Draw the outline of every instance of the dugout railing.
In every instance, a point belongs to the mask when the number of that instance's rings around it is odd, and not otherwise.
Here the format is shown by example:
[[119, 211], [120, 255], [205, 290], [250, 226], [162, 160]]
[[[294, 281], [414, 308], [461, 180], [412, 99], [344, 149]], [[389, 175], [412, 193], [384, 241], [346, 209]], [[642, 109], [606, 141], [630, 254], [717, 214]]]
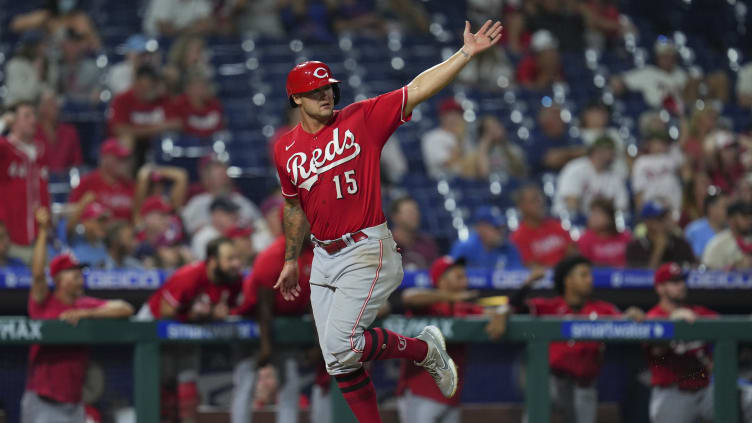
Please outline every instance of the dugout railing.
[[[739, 422], [737, 382], [738, 368], [738, 342], [752, 340], [752, 320], [747, 317], [725, 317], [712, 320], [701, 320], [693, 323], [666, 321], [633, 322], [622, 320], [569, 320], [533, 318], [526, 316], [513, 316], [509, 321], [507, 331], [500, 343], [526, 343], [527, 365], [525, 401], [530, 423], [546, 423], [550, 421], [548, 348], [549, 342], [557, 340], [600, 340], [606, 342], [668, 342], [672, 340], [700, 340], [714, 343], [714, 363], [713, 370], [715, 409], [715, 422]], [[258, 327], [253, 321], [236, 321], [198, 325], [167, 321], [143, 322], [128, 320], [83, 320], [75, 327], [61, 321], [45, 320], [30, 320], [24, 317], [2, 317], [0, 321], [0, 344], [124, 344], [133, 345], [134, 404], [138, 423], [159, 423], [160, 383], [159, 361], [160, 345], [164, 343], [192, 343], [255, 342], [258, 338]], [[379, 323], [385, 327], [409, 335], [416, 335], [427, 323], [440, 326], [448, 341], [464, 343], [492, 343], [484, 331], [486, 320], [480, 319], [407, 318], [393, 315]], [[280, 344], [310, 344], [314, 343], [312, 321], [279, 317], [274, 323], [275, 341]], [[333, 395], [333, 418], [335, 423], [355, 422], [353, 417], [340, 395]]]

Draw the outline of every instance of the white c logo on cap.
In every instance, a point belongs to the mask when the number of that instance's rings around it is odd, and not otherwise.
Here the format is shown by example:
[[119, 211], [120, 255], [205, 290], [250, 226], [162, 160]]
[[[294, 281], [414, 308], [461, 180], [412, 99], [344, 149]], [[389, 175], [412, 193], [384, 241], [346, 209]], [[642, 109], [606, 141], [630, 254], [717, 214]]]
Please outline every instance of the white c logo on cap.
[[327, 78], [329, 77], [327, 69], [323, 67], [319, 67], [314, 70], [313, 75], [318, 78], [322, 79]]

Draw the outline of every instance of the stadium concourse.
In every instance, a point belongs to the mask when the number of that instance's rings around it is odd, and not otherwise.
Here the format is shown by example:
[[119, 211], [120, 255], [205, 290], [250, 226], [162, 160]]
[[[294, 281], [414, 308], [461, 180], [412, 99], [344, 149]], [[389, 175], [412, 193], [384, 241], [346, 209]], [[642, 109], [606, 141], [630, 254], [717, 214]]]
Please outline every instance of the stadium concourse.
[[[274, 142], [300, 122], [285, 92], [288, 71], [306, 60], [324, 61], [339, 82], [339, 107], [396, 90], [460, 50], [466, 19], [475, 31], [489, 18], [504, 23], [501, 42], [473, 58], [452, 84], [414, 109], [411, 118], [386, 142], [381, 159], [381, 198], [389, 227], [402, 254], [405, 279], [383, 313], [463, 317], [484, 312], [478, 297], [509, 296], [501, 317], [490, 316], [489, 336], [502, 336], [507, 314], [603, 316], [625, 312], [624, 317], [694, 319], [705, 314], [749, 314], [752, 261], [752, 16], [745, 1], [507, 0], [65, 0], [0, 0], [0, 96], [3, 103], [0, 127], [0, 315], [77, 319], [122, 316], [201, 321], [307, 314], [306, 301], [294, 307], [274, 297], [273, 286], [284, 262], [283, 199], [273, 157]], [[302, 360], [270, 343], [270, 332], [262, 329], [259, 349], [214, 344], [186, 352], [168, 349], [161, 397], [164, 421], [244, 421], [248, 413], [285, 422], [300, 409], [309, 421], [328, 421], [323, 410], [330, 382], [315, 348]], [[690, 422], [712, 408], [697, 398], [697, 415], [662, 414], [662, 406], [707, 394], [713, 354], [708, 346], [687, 345], [668, 351], [625, 345], [592, 348], [573, 342], [568, 346], [603, 366], [557, 367], [557, 351], [570, 361], [562, 344], [551, 350], [554, 403], [564, 421], [600, 422]], [[40, 422], [69, 405], [73, 422], [83, 412], [92, 422], [125, 422], [133, 402], [131, 351], [101, 346], [67, 356], [79, 383], [56, 393], [44, 381], [45, 358], [58, 352], [4, 345], [0, 364], [0, 406], [6, 421]], [[523, 416], [524, 361], [521, 347], [503, 343], [461, 348], [465, 386], [454, 403], [413, 388], [407, 364], [381, 363], [370, 369], [385, 421], [399, 421], [400, 405], [423, 395], [425, 412], [400, 415], [420, 423], [433, 411], [447, 409], [443, 421], [519, 421]], [[740, 345], [740, 385], [749, 387], [750, 348]], [[96, 302], [80, 294], [77, 262], [88, 264], [82, 279], [87, 295], [127, 301]], [[677, 359], [686, 366], [668, 375], [660, 363]], [[54, 291], [42, 290], [42, 270], [55, 280]], [[575, 407], [561, 393], [590, 398]]]

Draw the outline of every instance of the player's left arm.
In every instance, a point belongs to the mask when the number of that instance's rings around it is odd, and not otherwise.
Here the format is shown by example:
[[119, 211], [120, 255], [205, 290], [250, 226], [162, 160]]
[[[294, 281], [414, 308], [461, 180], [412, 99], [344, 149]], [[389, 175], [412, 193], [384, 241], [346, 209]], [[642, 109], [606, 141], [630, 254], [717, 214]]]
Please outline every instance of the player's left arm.
[[108, 300], [102, 305], [96, 308], [84, 309], [72, 309], [64, 311], [59, 317], [60, 320], [66, 321], [74, 325], [76, 325], [80, 319], [89, 318], [95, 319], [106, 318], [124, 318], [132, 316], [134, 312], [133, 307], [125, 301], [121, 300]]
[[477, 54], [491, 47], [501, 40], [502, 23], [489, 20], [474, 34], [470, 31], [470, 24], [467, 20], [463, 34], [464, 44], [462, 48], [442, 63], [434, 66], [423, 72], [407, 85], [408, 94], [403, 115], [408, 116], [416, 106], [434, 95], [454, 80], [467, 63]]

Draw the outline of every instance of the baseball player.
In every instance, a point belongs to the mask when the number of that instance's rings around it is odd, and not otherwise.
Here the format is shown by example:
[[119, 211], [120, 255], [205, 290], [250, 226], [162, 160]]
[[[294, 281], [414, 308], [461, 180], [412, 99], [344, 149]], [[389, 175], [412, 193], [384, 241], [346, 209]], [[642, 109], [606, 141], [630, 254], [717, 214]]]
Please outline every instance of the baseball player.
[[[467, 290], [468, 280], [465, 270], [465, 263], [463, 259], [455, 260], [448, 255], [435, 260], [430, 269], [430, 277], [435, 289], [426, 289], [416, 288], [405, 290], [402, 294], [403, 304], [411, 310], [412, 315], [429, 315], [447, 317], [463, 317], [486, 314], [485, 309], [479, 305], [467, 301], [477, 297], [477, 292]], [[428, 374], [409, 362], [405, 361], [402, 368], [397, 390], [400, 395], [398, 407], [401, 423], [460, 423], [460, 396], [463, 378], [463, 365], [467, 347], [460, 345], [450, 345], [449, 350], [458, 367], [459, 384], [457, 394], [451, 398], [446, 399], [432, 382]], [[489, 337], [495, 340], [502, 336], [506, 328], [506, 310], [489, 315], [490, 320], [486, 328]]]
[[273, 360], [272, 339], [272, 325], [274, 316], [301, 316], [309, 313], [310, 305], [310, 290], [309, 281], [313, 256], [313, 247], [310, 242], [305, 242], [298, 259], [299, 279], [301, 294], [292, 301], [286, 301], [279, 291], [275, 291], [273, 287], [279, 276], [285, 261], [285, 238], [281, 235], [266, 249], [257, 256], [252, 271], [243, 282], [243, 305], [231, 311], [231, 315], [256, 316], [260, 331], [260, 350], [257, 355], [255, 361], [248, 359], [240, 361], [235, 370], [233, 398], [231, 411], [233, 423], [248, 423], [252, 420], [248, 403], [251, 396], [256, 375], [255, 364], [259, 368], [267, 365], [272, 361], [277, 361], [282, 370], [283, 382], [279, 392], [277, 408], [277, 423], [295, 423], [298, 419], [299, 398], [302, 388], [300, 379], [298, 358], [294, 351], [283, 351], [279, 360]]
[[[713, 390], [710, 381], [712, 358], [710, 346], [702, 341], [674, 341], [669, 344], [652, 344], [647, 346], [652, 388], [649, 411], [651, 423], [694, 423], [700, 419], [713, 421]], [[717, 313], [707, 308], [686, 303], [687, 292], [686, 275], [677, 263], [671, 262], [660, 266], [654, 274], [654, 287], [659, 299], [658, 304], [648, 311], [647, 317], [657, 319], [675, 319], [693, 322], [699, 317], [717, 317]]]
[[[81, 318], [119, 318], [131, 316], [133, 312], [131, 305], [121, 300], [102, 300], [83, 295], [83, 281], [82, 266], [70, 252], [58, 255], [50, 262], [50, 274], [54, 282], [54, 290], [50, 291], [45, 273], [45, 265], [47, 257], [47, 242], [50, 229], [50, 215], [47, 209], [37, 209], [35, 216], [38, 230], [32, 257], [32, 282], [28, 303], [29, 317], [33, 319], [60, 319], [76, 325]], [[62, 346], [32, 345], [29, 351], [26, 389], [21, 402], [21, 423], [85, 423], [85, 414], [82, 393], [90, 350], [83, 346]]]
[[[138, 318], [142, 320], [169, 319], [197, 322], [226, 319], [232, 309], [236, 307], [241, 288], [242, 276], [242, 263], [232, 241], [223, 236], [209, 242], [205, 260], [185, 265], [173, 273], [166, 281], [147, 301], [138, 313]], [[196, 382], [199, 364], [199, 349], [180, 344], [162, 357], [163, 377], [167, 385], [173, 383], [173, 375], [177, 374], [178, 405], [180, 417], [183, 423], [195, 422], [199, 400]], [[168, 414], [171, 410], [163, 409], [163, 413]]]
[[[595, 384], [602, 364], [605, 346], [602, 342], [586, 341], [562, 341], [549, 343], [549, 362], [551, 370], [550, 385], [552, 404], [562, 417], [564, 423], [595, 423], [597, 408], [597, 392]], [[532, 298], [526, 301], [525, 297], [534, 283], [544, 275], [541, 270], [533, 271], [523, 286], [510, 300], [510, 304], [518, 311], [528, 311], [535, 316], [566, 316], [592, 319], [621, 316], [620, 310], [611, 303], [592, 299], [593, 278], [590, 261], [582, 256], [574, 256], [561, 260], [554, 268], [554, 279], [555, 289], [559, 295], [552, 298]], [[640, 319], [645, 315], [638, 308], [629, 308], [624, 315], [634, 319]]]
[[378, 311], [401, 282], [403, 273], [400, 254], [388, 228], [381, 205], [380, 178], [380, 157], [383, 146], [398, 126], [410, 119], [413, 109], [449, 84], [475, 55], [491, 47], [500, 40], [501, 23], [488, 20], [476, 34], [470, 33], [470, 23], [466, 22], [463, 47], [447, 60], [423, 72], [407, 85], [397, 90], [334, 111], [339, 98], [339, 82], [324, 63], [313, 61], [303, 63], [293, 68], [287, 78], [287, 93], [291, 106], [299, 108], [301, 123], [279, 138], [274, 147], [274, 157], [286, 202], [284, 208], [284, 224], [286, 240], [285, 263], [276, 286], [282, 291], [283, 297], [290, 300], [300, 295], [298, 259], [303, 239], [310, 231], [315, 247], [310, 280], [312, 307], [320, 344], [328, 372], [335, 377], [347, 403], [360, 423], [380, 422], [375, 389], [361, 363], [377, 359], [403, 358], [415, 361], [432, 375], [444, 396], [452, 397], [457, 389], [457, 373], [454, 363], [446, 352], [443, 336], [437, 327], [428, 326], [414, 339], [381, 328], [367, 329], [374, 320]]

